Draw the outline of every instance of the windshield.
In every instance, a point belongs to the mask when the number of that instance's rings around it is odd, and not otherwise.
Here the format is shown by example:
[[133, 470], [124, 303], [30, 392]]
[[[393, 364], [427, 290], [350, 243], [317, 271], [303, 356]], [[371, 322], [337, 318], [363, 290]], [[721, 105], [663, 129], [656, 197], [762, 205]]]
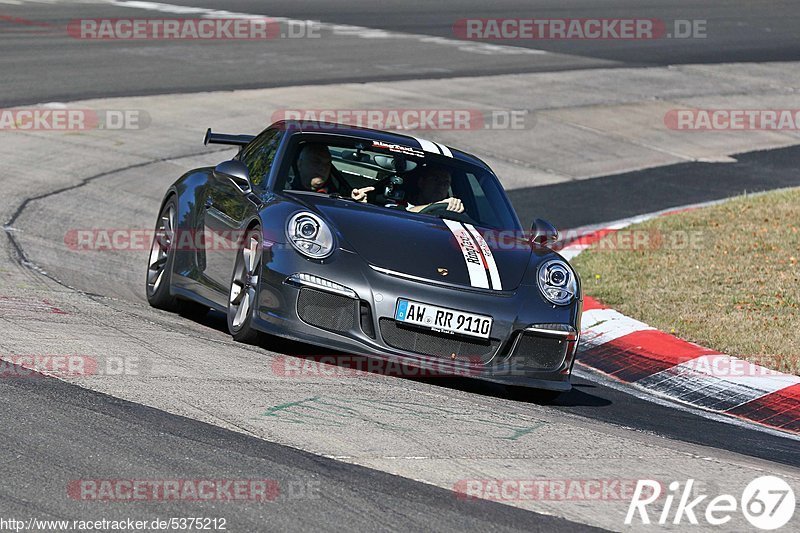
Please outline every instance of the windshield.
[[333, 195], [382, 207], [435, 217], [458, 220], [490, 228], [502, 229], [517, 228], [518, 222], [496, 177], [484, 168], [448, 157], [429, 154], [417, 148], [373, 140], [354, 140], [333, 143], [321, 142], [305, 142], [298, 144], [290, 158], [292, 162], [282, 189]]

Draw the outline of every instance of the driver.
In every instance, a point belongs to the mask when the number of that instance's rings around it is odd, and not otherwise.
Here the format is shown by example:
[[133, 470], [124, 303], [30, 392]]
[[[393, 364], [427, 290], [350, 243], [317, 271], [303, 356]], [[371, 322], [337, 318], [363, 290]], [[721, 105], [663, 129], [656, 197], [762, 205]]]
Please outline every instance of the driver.
[[[340, 193], [337, 185], [331, 178], [332, 168], [331, 155], [326, 145], [317, 143], [307, 143], [301, 148], [297, 161], [297, 171], [299, 178], [299, 188], [303, 190], [327, 194]], [[373, 191], [375, 187], [365, 187], [360, 189], [353, 189], [350, 193], [350, 198], [359, 202], [367, 202], [367, 192]]]
[[451, 176], [450, 172], [447, 168], [438, 165], [434, 165], [427, 168], [427, 171], [420, 175], [417, 182], [417, 193], [407, 205], [407, 210], [413, 212], [419, 212], [428, 207], [434, 204], [440, 203], [445, 205], [447, 210], [459, 213], [463, 213], [464, 209], [463, 203], [460, 199], [450, 196]]

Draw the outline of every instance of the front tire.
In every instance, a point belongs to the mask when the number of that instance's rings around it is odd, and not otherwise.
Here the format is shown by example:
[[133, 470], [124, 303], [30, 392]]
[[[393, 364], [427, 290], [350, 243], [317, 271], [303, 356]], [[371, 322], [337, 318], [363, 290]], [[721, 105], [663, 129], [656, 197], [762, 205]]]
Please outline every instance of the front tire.
[[247, 232], [242, 246], [238, 252], [230, 285], [227, 319], [229, 331], [235, 341], [250, 344], [255, 344], [259, 337], [259, 332], [252, 327], [252, 318], [256, 308], [256, 303], [260, 277], [261, 265], [262, 240], [260, 227], [256, 226]]

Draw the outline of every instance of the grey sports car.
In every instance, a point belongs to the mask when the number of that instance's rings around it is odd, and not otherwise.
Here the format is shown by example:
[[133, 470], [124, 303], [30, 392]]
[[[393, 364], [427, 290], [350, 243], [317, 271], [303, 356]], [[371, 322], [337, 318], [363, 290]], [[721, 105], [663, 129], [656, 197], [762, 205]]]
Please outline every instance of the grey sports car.
[[146, 289], [149, 304], [162, 309], [193, 312], [214, 309], [226, 314], [229, 331], [237, 341], [254, 342], [262, 332], [371, 358], [398, 360], [418, 368], [429, 366], [513, 386], [533, 387], [557, 393], [568, 390], [580, 328], [582, 295], [579, 277], [566, 261], [548, 247], [558, 240], [558, 233], [549, 223], [537, 218], [530, 232], [524, 231], [497, 177], [484, 162], [466, 153], [418, 137], [335, 124], [277, 122], [256, 136], [206, 133], [205, 142], [240, 147], [237, 156], [214, 167], [190, 170], [169, 187], [161, 206], [148, 265]]

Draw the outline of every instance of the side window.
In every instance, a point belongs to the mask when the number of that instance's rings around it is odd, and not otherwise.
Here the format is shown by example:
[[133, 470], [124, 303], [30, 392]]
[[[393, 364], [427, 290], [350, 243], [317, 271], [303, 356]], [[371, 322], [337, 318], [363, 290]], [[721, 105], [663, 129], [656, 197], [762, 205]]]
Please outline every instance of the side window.
[[261, 187], [265, 184], [277, 152], [277, 149], [284, 131], [277, 129], [272, 129], [266, 131], [254, 140], [246, 149], [241, 156], [241, 160], [248, 168], [252, 183], [256, 186]]

